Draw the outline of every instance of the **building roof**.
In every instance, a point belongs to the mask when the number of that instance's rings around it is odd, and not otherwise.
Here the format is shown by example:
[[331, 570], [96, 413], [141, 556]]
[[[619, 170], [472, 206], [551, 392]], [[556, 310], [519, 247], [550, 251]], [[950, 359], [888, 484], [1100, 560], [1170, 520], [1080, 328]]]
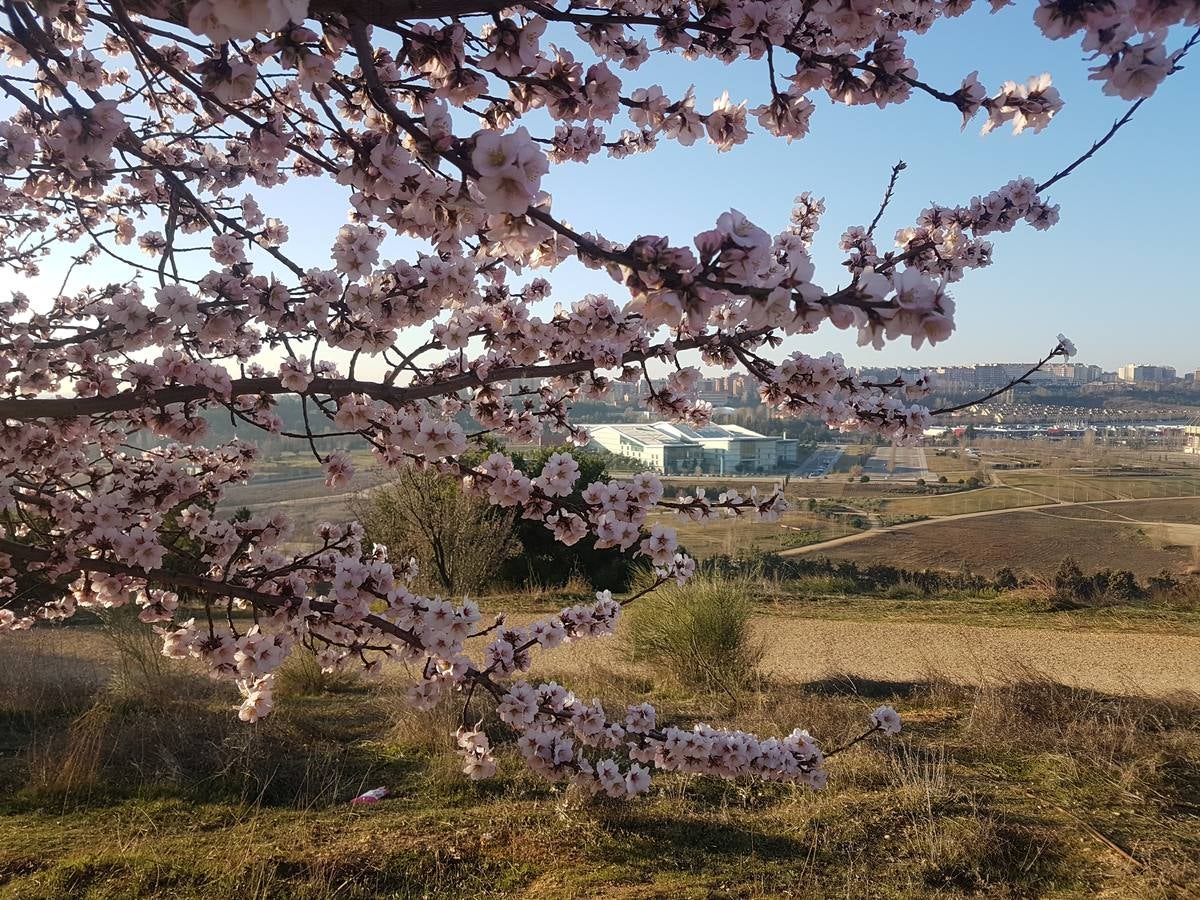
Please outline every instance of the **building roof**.
[[658, 428], [657, 426], [664, 423], [641, 424], [633, 423], [606, 423], [593, 425], [589, 428], [593, 433], [600, 429], [605, 428], [615, 431], [624, 437], [645, 447], [662, 446], [695, 445], [697, 441]]
[[657, 422], [651, 425], [663, 431], [694, 441], [717, 440], [770, 440], [775, 438], [762, 435], [737, 425], [729, 425], [711, 424], [699, 427], [695, 427], [684, 424]]
[[699, 427], [665, 422], [654, 422], [645, 424], [625, 423], [605, 423], [590, 426], [592, 431], [602, 428], [609, 428], [645, 446], [659, 446], [697, 444], [710, 440], [780, 440], [774, 436], [766, 436], [737, 425], [711, 424]]

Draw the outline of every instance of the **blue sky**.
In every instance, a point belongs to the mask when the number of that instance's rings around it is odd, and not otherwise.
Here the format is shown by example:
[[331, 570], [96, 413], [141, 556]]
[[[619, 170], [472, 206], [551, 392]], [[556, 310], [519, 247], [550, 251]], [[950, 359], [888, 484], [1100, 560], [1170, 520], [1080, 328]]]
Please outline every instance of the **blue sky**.
[[[955, 205], [1024, 174], [1043, 180], [1087, 148], [1126, 108], [1125, 101], [1105, 96], [1089, 74], [1077, 41], [1049, 42], [1035, 29], [1028, 6], [990, 15], [985, 4], [960, 19], [946, 22], [909, 44], [923, 80], [951, 91], [973, 68], [991, 92], [1003, 81], [1050, 71], [1066, 102], [1061, 114], [1040, 134], [1014, 135], [1006, 128], [981, 137], [979, 116], [962, 132], [958, 111], [922, 95], [885, 110], [837, 106], [820, 99], [809, 136], [790, 145], [761, 132], [727, 154], [708, 146], [685, 149], [664, 140], [656, 152], [632, 159], [557, 167], [548, 180], [558, 215], [617, 237], [663, 232], [683, 242], [732, 205], [772, 232], [786, 225], [793, 196], [807, 189], [826, 199], [827, 211], [814, 246], [818, 283], [832, 289], [842, 276], [836, 244], [844, 226], [868, 223], [878, 206], [892, 163], [903, 158], [908, 164], [878, 235], [886, 240], [932, 201]], [[995, 263], [951, 287], [958, 304], [958, 331], [948, 342], [918, 351], [897, 343], [878, 351], [856, 347], [854, 337], [826, 326], [816, 335], [795, 339], [807, 353], [835, 349], [855, 364], [917, 363], [922, 365], [1032, 359], [1050, 347], [1060, 330], [1077, 342], [1081, 359], [1111, 368], [1135, 360], [1175, 365], [1182, 372], [1200, 367], [1200, 293], [1190, 269], [1200, 231], [1196, 219], [1200, 188], [1195, 149], [1200, 143], [1200, 58], [1174, 75], [1099, 154], [1048, 193], [1062, 208], [1061, 223], [1046, 233], [1023, 226], [995, 238]], [[638, 75], [661, 79], [672, 97], [694, 80], [701, 110], [727, 86], [733, 99], [760, 103], [765, 91], [765, 63], [749, 61], [733, 66], [670, 60], [645, 67]]]
[[[619, 161], [598, 157], [587, 163], [555, 166], [542, 185], [553, 194], [555, 213], [578, 227], [624, 241], [641, 234], [665, 234], [683, 245], [732, 206], [772, 233], [786, 226], [794, 196], [807, 190], [825, 198], [827, 210], [813, 250], [819, 284], [830, 290], [845, 280], [836, 243], [845, 226], [869, 223], [879, 203], [891, 166], [900, 158], [909, 164], [878, 232], [881, 246], [931, 202], [958, 204], [1025, 174], [1043, 180], [1081, 153], [1126, 110], [1126, 101], [1102, 95], [1075, 40], [1048, 42], [1033, 25], [1029, 3], [991, 15], [984, 3], [959, 19], [939, 23], [930, 34], [909, 42], [921, 79], [951, 92], [970, 70], [994, 93], [1003, 81], [1050, 71], [1067, 105], [1043, 133], [1013, 136], [1007, 127], [982, 137], [979, 116], [962, 132], [959, 112], [922, 94], [889, 109], [837, 107], [817, 94], [810, 136], [789, 145], [758, 130], [747, 143], [721, 155], [708, 143], [685, 148], [664, 139], [655, 152]], [[1031, 360], [1049, 349], [1060, 330], [1076, 341], [1082, 360], [1113, 368], [1128, 362], [1171, 364], [1182, 372], [1200, 368], [1200, 292], [1190, 268], [1199, 232], [1200, 176], [1194, 156], [1200, 136], [1200, 56], [1198, 49], [1188, 68], [1171, 77], [1111, 143], [1048, 195], [1062, 207], [1060, 224], [1046, 233], [1023, 226], [994, 238], [994, 265], [969, 274], [951, 290], [958, 303], [958, 330], [948, 342], [916, 352], [899, 342], [879, 351], [856, 347], [854, 335], [825, 326], [815, 335], [790, 339], [784, 348], [816, 353], [834, 349], [855, 365], [936, 364]], [[347, 210], [345, 188], [305, 178], [269, 192], [253, 189], [268, 215], [278, 215], [291, 225], [288, 253], [306, 265], [329, 266], [329, 245]], [[702, 112], [724, 90], [756, 107], [766, 95], [766, 61], [744, 61], [732, 66], [657, 55], [637, 73], [621, 72], [626, 92], [657, 81], [674, 98], [694, 82]], [[568, 303], [590, 290], [624, 298], [606, 275], [569, 263], [550, 274], [556, 301]], [[49, 263], [37, 284], [21, 285], [36, 297], [56, 290], [62, 269]], [[543, 39], [579, 51], [575, 36], [551, 28]], [[383, 247], [386, 257], [404, 256], [412, 242], [392, 239]], [[126, 274], [102, 263], [88, 280], [102, 282]], [[540, 114], [529, 117], [530, 130], [547, 135], [553, 126]], [[83, 286], [83, 273], [72, 277], [71, 288]], [[1181, 44], [1186, 35], [1176, 33], [1169, 46]]]

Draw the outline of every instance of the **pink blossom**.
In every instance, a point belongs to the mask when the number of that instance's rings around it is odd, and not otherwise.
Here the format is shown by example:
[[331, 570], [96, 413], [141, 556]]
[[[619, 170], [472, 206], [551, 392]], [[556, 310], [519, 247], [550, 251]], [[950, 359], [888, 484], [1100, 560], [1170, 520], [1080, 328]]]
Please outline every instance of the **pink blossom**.
[[353, 476], [355, 469], [348, 455], [340, 451], [336, 451], [328, 456], [323, 464], [326, 486], [332, 488], [339, 488], [348, 485]]

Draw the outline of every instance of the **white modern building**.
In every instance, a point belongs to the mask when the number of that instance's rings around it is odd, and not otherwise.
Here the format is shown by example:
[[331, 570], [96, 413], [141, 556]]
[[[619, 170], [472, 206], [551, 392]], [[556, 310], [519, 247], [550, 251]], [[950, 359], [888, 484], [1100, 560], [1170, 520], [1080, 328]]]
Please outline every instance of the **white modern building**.
[[600, 424], [588, 426], [593, 442], [610, 452], [631, 457], [657, 471], [669, 474], [710, 474], [723, 475], [765, 473], [788, 469], [797, 464], [798, 441], [784, 437], [763, 435], [740, 426], [711, 424], [700, 428], [663, 422], [642, 424]]

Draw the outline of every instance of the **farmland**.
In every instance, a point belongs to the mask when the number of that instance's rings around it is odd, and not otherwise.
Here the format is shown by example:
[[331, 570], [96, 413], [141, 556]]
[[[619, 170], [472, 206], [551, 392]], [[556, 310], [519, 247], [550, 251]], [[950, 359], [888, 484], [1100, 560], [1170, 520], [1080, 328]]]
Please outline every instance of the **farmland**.
[[1066, 555], [1074, 557], [1084, 568], [1126, 569], [1144, 577], [1164, 571], [1183, 571], [1195, 564], [1194, 547], [1157, 540], [1141, 526], [1104, 520], [1073, 520], [1036, 513], [1005, 512], [971, 519], [924, 523], [918, 528], [882, 530], [864, 539], [819, 550], [832, 558], [869, 562], [885, 559], [892, 565], [916, 569], [931, 567], [953, 570], [963, 568], [990, 574], [1008, 566], [1027, 572], [1052, 572]]
[[[828, 543], [811, 545], [796, 550], [866, 563], [884, 558], [901, 567], [951, 569], [993, 573], [1005, 567], [1032, 574], [1049, 573], [1068, 555], [1085, 568], [1117, 568], [1145, 576], [1161, 571], [1194, 572], [1200, 562], [1200, 512], [1200, 461], [1184, 458], [1143, 458], [1136, 467], [1128, 458], [1122, 468], [1080, 465], [1079, 448], [1063, 447], [1057, 455], [1042, 450], [1038, 468], [1011, 470], [1009, 465], [1031, 463], [1010, 453], [983, 453], [974, 476], [984, 486], [948, 491], [939, 485], [934, 492], [902, 494], [891, 484], [857, 500], [859, 506], [873, 513], [874, 530]], [[949, 456], [930, 454], [928, 459], [945, 462]]]

